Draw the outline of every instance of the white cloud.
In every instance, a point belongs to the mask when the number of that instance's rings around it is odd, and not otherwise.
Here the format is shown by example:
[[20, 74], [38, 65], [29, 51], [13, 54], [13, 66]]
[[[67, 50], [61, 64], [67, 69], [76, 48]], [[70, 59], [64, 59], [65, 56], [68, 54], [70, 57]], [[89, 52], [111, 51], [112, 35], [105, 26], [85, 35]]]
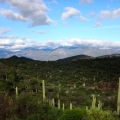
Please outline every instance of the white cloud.
[[18, 0], [20, 1], [16, 0], [0, 0], [0, 2], [6, 2], [10, 4], [11, 8], [15, 8], [17, 9], [19, 13], [15, 13], [14, 11], [10, 10], [3, 10], [5, 9], [0, 10], [0, 14], [1, 14], [7, 17], [7, 18], [15, 20], [28, 21], [28, 20], [32, 22], [31, 26], [43, 25], [47, 25], [55, 21], [53, 21], [53, 20], [48, 17], [47, 12], [49, 10], [43, 1], [44, 0]]
[[106, 11], [108, 10], [101, 11], [99, 18], [102, 19], [112, 19], [119, 18], [120, 16], [120, 8], [118, 9], [117, 9], [113, 11]]
[[120, 42], [116, 41], [112, 42], [108, 41], [103, 41], [95, 39], [82, 39], [76, 38], [72, 38], [67, 41], [67, 42], [69, 46], [79, 46], [80, 45], [92, 47], [105, 48], [113, 48], [120, 47]]
[[4, 34], [11, 31], [11, 28], [6, 28], [2, 27], [1, 29], [0, 27], [0, 34]]
[[82, 20], [80, 21], [88, 22], [88, 19], [82, 16], [78, 16], [77, 19]]
[[80, 0], [80, 3], [83, 4], [89, 4], [93, 2], [93, 0]]
[[77, 47], [82, 46], [94, 47], [101, 48], [110, 48], [108, 49], [115, 48], [119, 48], [120, 46], [120, 42], [118, 41], [111, 42], [107, 41], [105, 41], [94, 39], [85, 39], [73, 38], [70, 38], [66, 39], [62, 39], [56, 42], [54, 40], [50, 40], [46, 42], [35, 42], [29, 39], [23, 39], [25, 40], [21, 39], [12, 40], [8, 39], [1, 39], [0, 42], [0, 48], [1, 48], [13, 51], [18, 51], [22, 49], [29, 48], [27, 47], [37, 48], [41, 48], [39, 49], [46, 48], [57, 48], [61, 46], [79, 46]]
[[14, 12], [11, 10], [1, 9], [0, 12], [0, 14], [10, 19], [18, 21], [17, 20], [25, 21], [28, 21], [29, 20], [26, 16], [26, 18], [19, 14]]
[[80, 14], [80, 11], [72, 7], [66, 7], [65, 10], [66, 10], [63, 14], [62, 12], [62, 16], [61, 19], [64, 20], [71, 17], [75, 16]]
[[94, 25], [95, 28], [100, 27], [102, 23], [101, 22], [97, 22], [95, 26]]

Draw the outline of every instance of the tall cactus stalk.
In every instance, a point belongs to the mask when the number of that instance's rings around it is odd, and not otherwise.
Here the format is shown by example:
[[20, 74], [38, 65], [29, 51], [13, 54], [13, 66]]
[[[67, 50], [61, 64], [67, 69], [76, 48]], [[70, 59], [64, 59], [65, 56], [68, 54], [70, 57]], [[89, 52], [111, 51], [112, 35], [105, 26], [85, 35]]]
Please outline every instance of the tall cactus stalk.
[[65, 107], [63, 102], [62, 110], [64, 111]]
[[45, 95], [45, 83], [43, 79], [42, 82], [42, 88], [43, 96], [43, 100], [44, 102], [46, 98]]
[[18, 87], [16, 87], [16, 98], [18, 98]]
[[72, 103], [70, 103], [70, 110], [72, 110]]
[[86, 111], [88, 111], [88, 106], [86, 106]]
[[117, 107], [117, 114], [120, 115], [120, 78], [119, 79], [118, 90], [118, 94]]
[[58, 109], [60, 109], [60, 99], [58, 99]]
[[92, 101], [92, 107], [90, 107], [94, 109], [96, 106], [96, 99], [95, 95], [92, 95], [93, 100]]
[[98, 101], [98, 109], [101, 110], [102, 110], [102, 102], [100, 101]]
[[53, 97], [52, 100], [52, 106], [55, 107], [55, 101]]

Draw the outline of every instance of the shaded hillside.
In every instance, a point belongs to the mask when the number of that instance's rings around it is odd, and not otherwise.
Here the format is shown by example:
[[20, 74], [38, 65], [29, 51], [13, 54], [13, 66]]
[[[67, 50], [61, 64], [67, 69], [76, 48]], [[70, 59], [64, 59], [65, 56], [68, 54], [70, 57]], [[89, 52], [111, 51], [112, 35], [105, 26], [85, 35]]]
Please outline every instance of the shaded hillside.
[[32, 59], [24, 57], [19, 57], [15, 55], [13, 56], [12, 56], [8, 58], [5, 59], [9, 60], [32, 60]]
[[66, 58], [57, 60], [60, 61], [76, 61], [84, 59], [90, 59], [95, 58], [90, 56], [84, 55], [77, 55], [75, 56], [70, 57]]
[[109, 105], [109, 109], [114, 110], [116, 110], [117, 98], [118, 83], [118, 79], [120, 76], [120, 59], [119, 57], [117, 58], [107, 58], [85, 59], [74, 61], [44, 61], [22, 60], [21, 59], [17, 60], [4, 59], [0, 59], [0, 91], [5, 91], [12, 97], [14, 97], [15, 93], [15, 88], [17, 85], [19, 92], [19, 96], [23, 95], [24, 94], [30, 94], [34, 96], [34, 99], [38, 99], [41, 100], [42, 98], [42, 88], [41, 84], [42, 80], [45, 80], [46, 90], [46, 96], [49, 100], [50, 99], [54, 98], [56, 103], [59, 96], [62, 103], [63, 102], [64, 102], [67, 109], [69, 107], [69, 103], [71, 102], [73, 103], [73, 107], [79, 107], [77, 106], [83, 107], [92, 105], [91, 104], [91, 95], [94, 94], [96, 95], [98, 100], [101, 100], [104, 104], [103, 109], [106, 109]]

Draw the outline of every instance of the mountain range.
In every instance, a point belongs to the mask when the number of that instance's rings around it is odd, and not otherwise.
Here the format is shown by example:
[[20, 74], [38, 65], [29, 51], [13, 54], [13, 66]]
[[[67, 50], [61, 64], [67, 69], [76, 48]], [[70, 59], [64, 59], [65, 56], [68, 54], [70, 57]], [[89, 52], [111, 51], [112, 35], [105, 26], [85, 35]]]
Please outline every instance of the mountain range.
[[105, 48], [103, 49], [95, 47], [88, 47], [84, 46], [74, 47], [66, 47], [62, 46], [64, 47], [60, 47], [53, 49], [42, 49], [28, 48], [18, 51], [14, 52], [7, 50], [2, 50], [1, 48], [0, 53], [0, 58], [8, 58], [15, 55], [19, 57], [23, 57], [21, 56], [35, 60], [48, 61], [53, 61], [66, 58], [68, 57], [80, 55], [85, 55], [93, 57], [100, 57], [108, 55], [116, 54], [120, 54], [120, 50], [119, 48], [113, 49], [109, 49]]

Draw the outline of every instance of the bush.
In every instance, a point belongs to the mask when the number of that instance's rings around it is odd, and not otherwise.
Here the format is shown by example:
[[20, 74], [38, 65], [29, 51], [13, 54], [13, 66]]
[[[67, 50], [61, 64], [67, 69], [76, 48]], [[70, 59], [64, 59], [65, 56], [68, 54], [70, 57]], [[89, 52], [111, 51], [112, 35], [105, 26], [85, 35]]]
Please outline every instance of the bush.
[[84, 118], [87, 114], [86, 110], [84, 109], [75, 109], [71, 110], [65, 110], [62, 115], [61, 114], [60, 120], [83, 120]]
[[87, 110], [87, 115], [88, 113], [87, 117], [87, 120], [115, 120], [113, 117], [112, 112], [108, 111], [98, 110], [97, 108], [95, 109], [91, 109]]

